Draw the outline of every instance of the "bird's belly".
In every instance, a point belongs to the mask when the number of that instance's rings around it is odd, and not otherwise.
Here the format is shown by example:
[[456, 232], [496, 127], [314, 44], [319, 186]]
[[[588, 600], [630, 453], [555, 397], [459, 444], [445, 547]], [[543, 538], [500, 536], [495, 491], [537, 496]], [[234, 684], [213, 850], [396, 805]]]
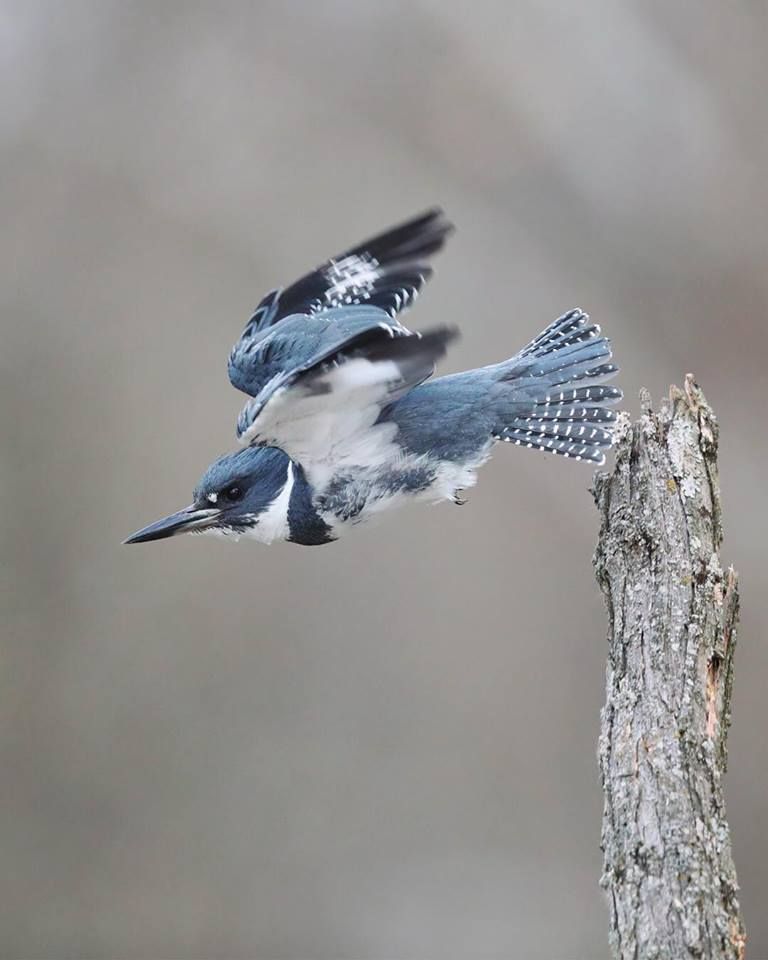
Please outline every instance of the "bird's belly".
[[420, 458], [383, 472], [378, 470], [351, 471], [336, 475], [316, 504], [318, 511], [324, 520], [337, 532], [339, 527], [364, 522], [383, 512], [413, 500], [432, 502], [456, 499], [456, 492], [471, 486], [476, 482], [476, 470], [482, 461], [470, 464], [459, 464], [448, 461], [427, 461]]

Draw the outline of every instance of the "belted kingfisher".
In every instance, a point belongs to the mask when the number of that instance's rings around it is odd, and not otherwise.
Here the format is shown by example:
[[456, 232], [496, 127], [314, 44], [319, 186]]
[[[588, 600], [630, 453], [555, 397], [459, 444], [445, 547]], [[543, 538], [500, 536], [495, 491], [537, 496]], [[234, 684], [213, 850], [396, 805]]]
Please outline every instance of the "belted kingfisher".
[[229, 357], [229, 381], [250, 397], [237, 420], [237, 436], [246, 448], [220, 457], [207, 469], [196, 489], [192, 505], [136, 532], [125, 543], [145, 542], [188, 532], [248, 536], [265, 543], [283, 539], [308, 546], [333, 541], [345, 529], [407, 499], [463, 501], [460, 493], [475, 482], [477, 471], [499, 441], [601, 464], [610, 445], [616, 415], [609, 407], [623, 397], [620, 389], [603, 384], [616, 373], [609, 342], [581, 309], [567, 311], [513, 357], [497, 364], [429, 380], [456, 331], [445, 326], [414, 334], [399, 321], [432, 272], [428, 259], [442, 248], [453, 227], [436, 208], [336, 256], [283, 290], [273, 290], [260, 302]]

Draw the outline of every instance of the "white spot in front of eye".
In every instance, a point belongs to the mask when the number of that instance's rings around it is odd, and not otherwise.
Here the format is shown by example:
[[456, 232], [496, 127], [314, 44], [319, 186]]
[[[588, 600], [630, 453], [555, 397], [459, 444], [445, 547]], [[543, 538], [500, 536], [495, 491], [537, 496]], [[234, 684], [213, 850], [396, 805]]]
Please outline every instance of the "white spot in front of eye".
[[214, 492], [207, 495], [206, 499], [211, 503], [214, 504], [216, 503], [218, 498], [218, 494]]

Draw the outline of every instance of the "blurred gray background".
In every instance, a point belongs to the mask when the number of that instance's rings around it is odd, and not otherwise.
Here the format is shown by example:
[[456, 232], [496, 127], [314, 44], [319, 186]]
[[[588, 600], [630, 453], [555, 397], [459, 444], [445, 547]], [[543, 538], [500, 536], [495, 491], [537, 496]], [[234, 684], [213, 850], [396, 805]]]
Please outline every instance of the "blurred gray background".
[[464, 507], [409, 508], [322, 550], [187, 538], [128, 549], [119, 541], [142, 524], [187, 503], [202, 468], [229, 447], [241, 399], [226, 382], [226, 354], [260, 295], [347, 245], [437, 202], [459, 226], [411, 321], [458, 323], [465, 333], [444, 371], [506, 358], [567, 307], [586, 307], [612, 337], [632, 411], [641, 384], [658, 396], [692, 369], [720, 416], [727, 561], [742, 571], [743, 599], [727, 797], [753, 959], [768, 957], [768, 822], [766, 479], [768, 64], [768, 17], [762, 4], [631, 2], [329, 3], [35, 2], [0, 3], [1, 319], [2, 657], [0, 661], [0, 953], [5, 957], [342, 959], [606, 958], [607, 913], [598, 884], [601, 803], [595, 753], [604, 682], [605, 616], [590, 563], [598, 526], [586, 467], [527, 452], [500, 448]]

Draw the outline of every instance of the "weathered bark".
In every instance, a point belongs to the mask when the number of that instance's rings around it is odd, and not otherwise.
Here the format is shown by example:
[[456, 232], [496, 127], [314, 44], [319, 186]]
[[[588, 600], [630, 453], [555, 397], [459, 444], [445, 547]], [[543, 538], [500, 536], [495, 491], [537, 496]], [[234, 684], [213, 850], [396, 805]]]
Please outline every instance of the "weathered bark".
[[688, 374], [683, 391], [672, 386], [669, 400], [658, 414], [652, 412], [647, 394], [642, 396], [644, 413], [634, 425], [623, 414], [618, 426], [615, 468], [596, 476], [594, 493], [603, 520], [595, 560], [596, 574], [606, 598], [610, 625], [606, 704], [602, 712], [599, 757], [605, 799], [602, 834], [605, 868], [601, 882], [608, 893], [611, 915], [610, 941], [615, 956], [624, 960], [684, 960], [688, 958], [742, 960], [746, 943], [722, 790], [738, 609], [737, 577], [732, 568], [723, 573], [719, 557], [722, 532], [717, 460], [718, 424], [700, 389]]

